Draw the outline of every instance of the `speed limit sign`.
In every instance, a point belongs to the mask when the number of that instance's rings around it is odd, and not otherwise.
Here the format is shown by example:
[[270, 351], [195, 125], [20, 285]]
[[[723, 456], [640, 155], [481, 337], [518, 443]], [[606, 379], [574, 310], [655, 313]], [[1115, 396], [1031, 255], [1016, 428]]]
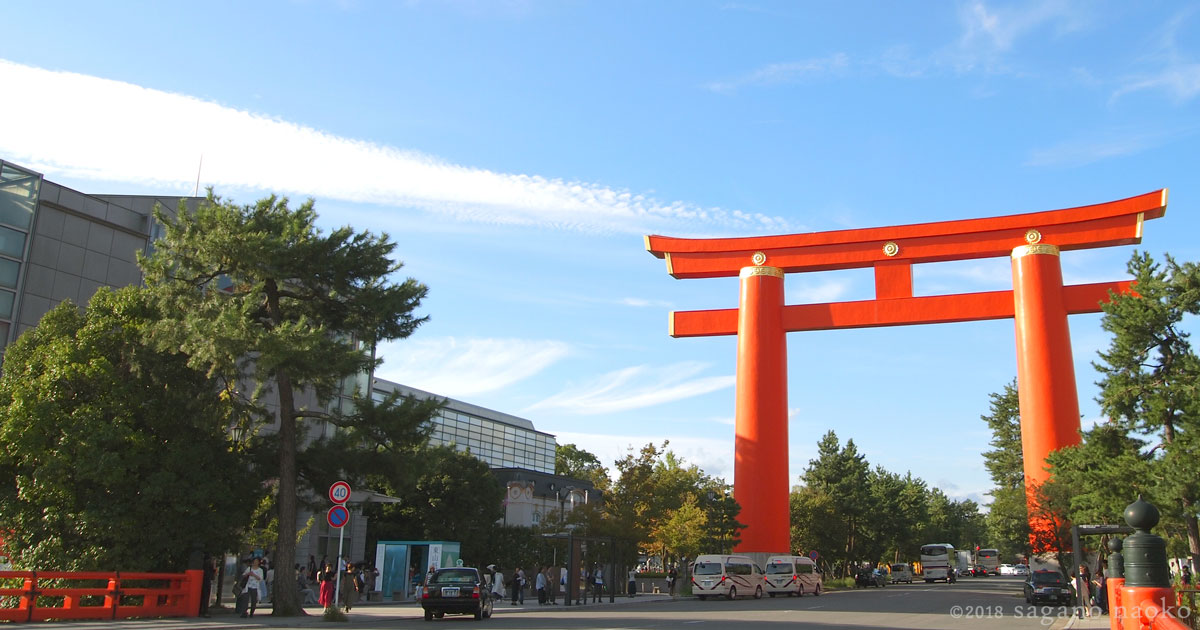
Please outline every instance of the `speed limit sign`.
[[329, 497], [332, 502], [336, 504], [343, 504], [349, 500], [351, 493], [350, 485], [344, 481], [337, 481], [330, 486], [329, 493]]

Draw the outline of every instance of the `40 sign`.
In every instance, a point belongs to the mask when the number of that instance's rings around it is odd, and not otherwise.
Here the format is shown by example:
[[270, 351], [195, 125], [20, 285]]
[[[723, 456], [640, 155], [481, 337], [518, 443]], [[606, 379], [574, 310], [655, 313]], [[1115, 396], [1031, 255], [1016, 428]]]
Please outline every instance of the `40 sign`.
[[330, 486], [329, 493], [329, 497], [332, 502], [339, 505], [346, 503], [349, 499], [351, 495], [351, 486], [345, 481], [337, 481]]
[[336, 505], [331, 507], [327, 515], [327, 521], [330, 526], [334, 528], [341, 528], [347, 524], [349, 519], [349, 513], [347, 508], [342, 505]]

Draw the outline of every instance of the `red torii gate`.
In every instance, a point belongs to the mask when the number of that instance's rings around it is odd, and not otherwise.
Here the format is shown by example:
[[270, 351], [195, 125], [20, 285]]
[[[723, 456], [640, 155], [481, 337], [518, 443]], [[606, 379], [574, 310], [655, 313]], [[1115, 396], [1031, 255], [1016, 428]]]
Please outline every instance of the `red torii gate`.
[[[1027, 491], [1049, 478], [1043, 462], [1051, 451], [1079, 442], [1080, 422], [1067, 315], [1096, 312], [1111, 292], [1129, 292], [1130, 281], [1063, 286], [1059, 253], [1064, 251], [1141, 243], [1143, 222], [1164, 215], [1168, 192], [1164, 189], [1134, 197], [1090, 206], [988, 218], [801, 234], [736, 238], [689, 239], [652, 235], [644, 237], [647, 251], [666, 260], [667, 272], [675, 278], [740, 277], [739, 308], [670, 313], [669, 332], [674, 337], [737, 335], [734, 495], [742, 509], [738, 520], [745, 524], [739, 552], [768, 553], [790, 551], [787, 419], [786, 332], [1015, 318], [1022, 444]], [[921, 297], [912, 296], [912, 264], [1011, 256], [1014, 290]], [[795, 305], [784, 305], [784, 273], [874, 267], [875, 300]]]

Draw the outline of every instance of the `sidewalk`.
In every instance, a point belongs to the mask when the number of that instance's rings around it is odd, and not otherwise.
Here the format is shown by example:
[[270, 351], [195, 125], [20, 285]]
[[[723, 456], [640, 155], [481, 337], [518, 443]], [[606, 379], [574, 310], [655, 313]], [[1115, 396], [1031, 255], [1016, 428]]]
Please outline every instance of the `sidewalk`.
[[1090, 617], [1085, 616], [1083, 617], [1073, 616], [1065, 619], [1062, 624], [1056, 623], [1052, 626], [1054, 630], [1110, 630], [1110, 617], [1107, 615], [1095, 615]]
[[[239, 618], [231, 608], [210, 609], [210, 618], [163, 618], [102, 621], [56, 621], [40, 623], [36, 627], [60, 630], [224, 630], [278, 628], [282, 627], [295, 628], [323, 627], [335, 629], [346, 625], [324, 622], [321, 607], [305, 607], [306, 617], [272, 618], [269, 603], [260, 606], [253, 618]], [[539, 606], [535, 600], [522, 605], [513, 606], [506, 600], [497, 600], [493, 614], [501, 616], [515, 612], [532, 612], [555, 610], [578, 611], [582, 613], [599, 608], [614, 608], [670, 601], [673, 597], [663, 594], [640, 594], [633, 598], [617, 596], [611, 604], [606, 599], [600, 603], [591, 603], [579, 606], [549, 605]], [[358, 602], [347, 615], [351, 624], [374, 623], [420, 619], [424, 616], [421, 606], [413, 602]]]

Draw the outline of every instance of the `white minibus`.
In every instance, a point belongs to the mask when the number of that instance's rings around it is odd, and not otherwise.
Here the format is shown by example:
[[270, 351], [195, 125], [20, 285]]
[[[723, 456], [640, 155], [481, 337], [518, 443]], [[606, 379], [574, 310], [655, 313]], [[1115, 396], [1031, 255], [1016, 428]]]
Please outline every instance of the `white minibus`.
[[957, 555], [953, 545], [945, 543], [925, 544], [920, 549], [920, 559], [924, 581], [928, 583], [938, 580], [944, 580], [949, 583], [956, 582], [955, 567]]
[[895, 563], [890, 565], [890, 583], [905, 582], [911, 584], [913, 581], [913, 573], [909, 564], [905, 563]]
[[764, 568], [765, 576], [766, 592], [772, 597], [781, 594], [802, 596], [806, 594], [820, 595], [822, 590], [822, 580], [821, 575], [812, 559], [802, 556], [770, 556]]
[[728, 555], [699, 555], [692, 566], [691, 577], [693, 594], [702, 600], [710, 596], [724, 596], [731, 600], [739, 596], [751, 595], [757, 599], [762, 597], [764, 590], [764, 583], [762, 571], [748, 556]]

